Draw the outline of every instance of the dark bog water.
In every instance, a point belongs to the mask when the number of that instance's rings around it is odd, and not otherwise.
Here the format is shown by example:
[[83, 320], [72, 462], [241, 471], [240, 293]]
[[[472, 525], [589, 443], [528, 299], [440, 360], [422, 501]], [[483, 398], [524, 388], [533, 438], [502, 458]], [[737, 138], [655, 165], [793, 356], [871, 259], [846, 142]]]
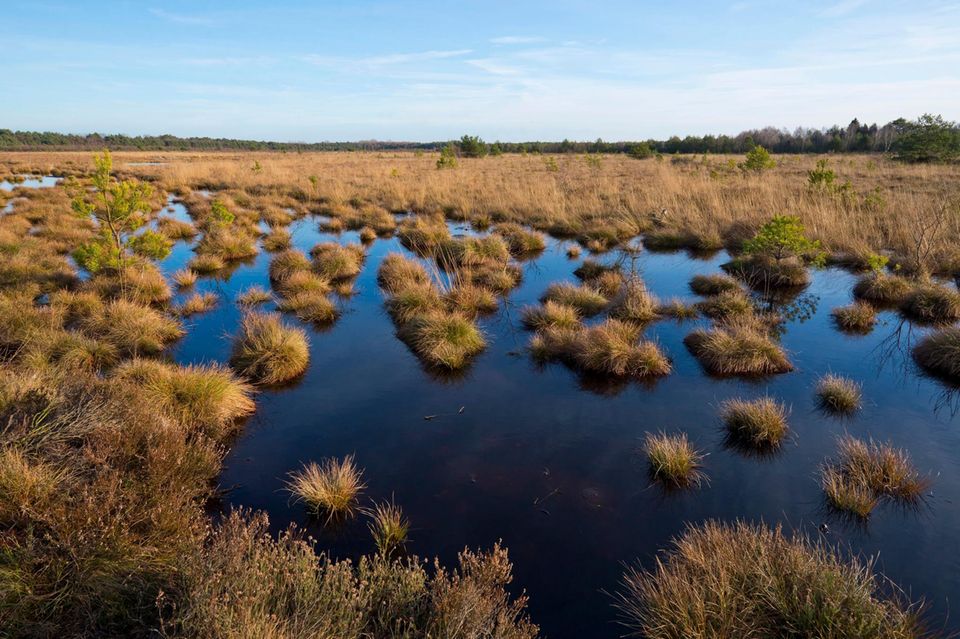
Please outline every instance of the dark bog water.
[[[681, 341], [699, 322], [659, 321], [646, 330], [673, 359], [674, 372], [658, 382], [613, 384], [583, 378], [559, 364], [538, 368], [523, 349], [531, 335], [519, 326], [519, 307], [535, 303], [548, 283], [572, 277], [581, 260], [568, 260], [563, 242], [552, 240], [541, 257], [523, 264], [524, 280], [495, 314], [481, 321], [490, 345], [464, 374], [450, 380], [430, 374], [396, 337], [376, 283], [376, 270], [386, 253], [403, 250], [395, 239], [374, 242], [352, 298], [340, 301], [344, 314], [332, 328], [321, 332], [311, 328], [311, 362], [305, 377], [289, 390], [261, 392], [256, 413], [231, 449], [221, 481], [228, 505], [266, 509], [276, 529], [295, 522], [318, 538], [318, 547], [337, 557], [353, 557], [374, 549], [362, 519], [335, 531], [321, 528], [282, 490], [287, 473], [312, 460], [354, 453], [368, 483], [367, 498], [397, 500], [412, 522], [410, 552], [452, 563], [463, 546], [488, 547], [501, 538], [515, 563], [515, 587], [529, 592], [531, 615], [549, 637], [620, 636], [608, 591], [616, 590], [624, 562], [638, 560], [646, 566], [689, 521], [746, 519], [799, 528], [862, 554], [879, 554], [879, 567], [915, 598], [926, 597], [934, 624], [944, 625], [952, 600], [960, 596], [960, 421], [952, 417], [958, 401], [943, 384], [921, 377], [909, 362], [909, 342], [924, 332], [885, 312], [876, 330], [866, 337], [847, 337], [831, 326], [830, 309], [850, 302], [853, 276], [836, 269], [818, 271], [800, 301], [816, 307], [809, 319], [789, 321], [782, 340], [798, 370], [761, 381], [707, 377]], [[910, 451], [917, 468], [933, 477], [932, 492], [917, 512], [882, 504], [863, 528], [830, 519], [822, 510], [817, 471], [843, 432], [885, 440]], [[269, 254], [263, 253], [222, 279], [201, 279], [196, 290], [218, 292], [222, 301], [214, 311], [188, 319], [189, 333], [174, 349], [180, 363], [226, 361], [239, 314], [233, 297], [253, 283], [268, 287]], [[791, 406], [792, 439], [773, 457], [758, 459], [724, 447], [717, 406], [727, 397], [778, 397]], [[704, 453], [709, 483], [698, 490], [667, 494], [649, 482], [639, 446], [646, 431], [685, 431]], [[686, 286], [692, 274], [717, 272], [726, 255], [697, 260], [683, 253], [644, 253], [633, 263], [656, 295], [694, 300]], [[813, 383], [828, 371], [862, 381], [865, 406], [853, 419], [841, 420], [820, 414], [814, 406]], [[321, 240], [357, 242], [356, 234], [321, 235], [313, 218], [293, 224], [294, 244], [305, 251]], [[169, 273], [186, 264], [191, 250], [182, 241], [162, 266]]]

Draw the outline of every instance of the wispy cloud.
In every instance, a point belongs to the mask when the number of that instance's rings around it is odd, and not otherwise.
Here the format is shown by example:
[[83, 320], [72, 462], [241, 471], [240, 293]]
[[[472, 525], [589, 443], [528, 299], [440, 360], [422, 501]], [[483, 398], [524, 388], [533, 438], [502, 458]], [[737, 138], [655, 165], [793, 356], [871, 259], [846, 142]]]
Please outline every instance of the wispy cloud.
[[490, 43], [497, 45], [509, 45], [526, 44], [544, 42], [545, 38], [538, 36], [501, 36], [489, 39]]
[[853, 12], [869, 2], [869, 0], [842, 0], [827, 7], [820, 11], [820, 15], [824, 17], [841, 17], [849, 14]]
[[342, 67], [346, 66], [371, 68], [387, 66], [398, 65], [460, 57], [472, 54], [473, 49], [457, 49], [455, 50], [432, 50], [419, 52], [395, 53], [372, 56], [359, 57], [330, 56], [314, 54], [303, 56], [302, 60], [318, 66], [335, 67]]
[[199, 26], [213, 26], [214, 20], [208, 17], [182, 14], [168, 12], [161, 9], [154, 8], [150, 8], [149, 12], [155, 16], [174, 23]]

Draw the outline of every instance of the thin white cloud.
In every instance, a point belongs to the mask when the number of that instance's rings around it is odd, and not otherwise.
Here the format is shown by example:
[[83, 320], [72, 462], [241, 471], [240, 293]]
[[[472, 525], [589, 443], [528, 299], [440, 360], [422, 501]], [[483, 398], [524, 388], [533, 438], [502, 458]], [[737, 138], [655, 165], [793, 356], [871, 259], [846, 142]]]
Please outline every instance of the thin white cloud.
[[149, 12], [155, 16], [174, 23], [201, 26], [211, 26], [215, 22], [210, 18], [201, 16], [189, 15], [168, 12], [161, 9], [154, 8], [150, 8]]
[[355, 67], [367, 67], [371, 68], [461, 57], [471, 54], [473, 49], [459, 49], [455, 50], [435, 50], [407, 53], [396, 53], [373, 56], [361, 57], [328, 56], [315, 54], [310, 54], [302, 57], [303, 60], [317, 66], [338, 67], [350, 66]]
[[489, 39], [490, 43], [497, 45], [511, 45], [537, 43], [545, 41], [545, 38], [538, 36], [501, 36]]
[[869, 0], [843, 0], [823, 9], [819, 14], [824, 17], [841, 17], [849, 14], [855, 11], [869, 2]]

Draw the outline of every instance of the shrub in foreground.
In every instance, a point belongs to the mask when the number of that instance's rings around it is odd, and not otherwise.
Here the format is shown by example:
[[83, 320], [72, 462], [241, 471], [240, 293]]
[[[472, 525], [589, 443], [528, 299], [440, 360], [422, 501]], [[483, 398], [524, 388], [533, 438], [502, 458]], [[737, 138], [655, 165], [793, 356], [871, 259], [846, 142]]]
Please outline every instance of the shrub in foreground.
[[278, 314], [252, 312], [245, 315], [240, 324], [240, 330], [234, 342], [231, 364], [239, 373], [251, 379], [255, 382], [269, 385], [281, 383], [292, 379], [305, 372], [309, 359], [309, 349], [307, 336], [304, 330], [284, 324]]
[[919, 624], [917, 610], [901, 601], [883, 595], [871, 561], [848, 560], [823, 542], [813, 542], [798, 534], [787, 535], [781, 529], [740, 522], [730, 524], [711, 521], [691, 527], [666, 550], [650, 571], [629, 567], [616, 601], [625, 625], [638, 636], [654, 639], [704, 639], [743, 637], [807, 637], [915, 639], [926, 636]]

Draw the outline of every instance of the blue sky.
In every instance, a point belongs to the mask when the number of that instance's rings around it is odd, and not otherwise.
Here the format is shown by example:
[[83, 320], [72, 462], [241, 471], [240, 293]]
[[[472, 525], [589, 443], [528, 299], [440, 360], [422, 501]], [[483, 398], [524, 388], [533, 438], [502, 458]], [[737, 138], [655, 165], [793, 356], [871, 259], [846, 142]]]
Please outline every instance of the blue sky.
[[0, 128], [77, 132], [165, 133], [298, 141], [377, 139], [406, 140], [449, 139], [470, 132], [491, 140], [563, 139], [641, 139], [679, 134], [728, 133], [768, 125], [785, 127], [845, 124], [853, 117], [880, 123], [929, 111], [960, 120], [960, 2], [886, 2], [878, 0], [675, 2], [549, 0], [414, 2], [389, 1], [157, 2], [65, 2], [4, 0], [1, 24], [4, 78], [0, 92]]

